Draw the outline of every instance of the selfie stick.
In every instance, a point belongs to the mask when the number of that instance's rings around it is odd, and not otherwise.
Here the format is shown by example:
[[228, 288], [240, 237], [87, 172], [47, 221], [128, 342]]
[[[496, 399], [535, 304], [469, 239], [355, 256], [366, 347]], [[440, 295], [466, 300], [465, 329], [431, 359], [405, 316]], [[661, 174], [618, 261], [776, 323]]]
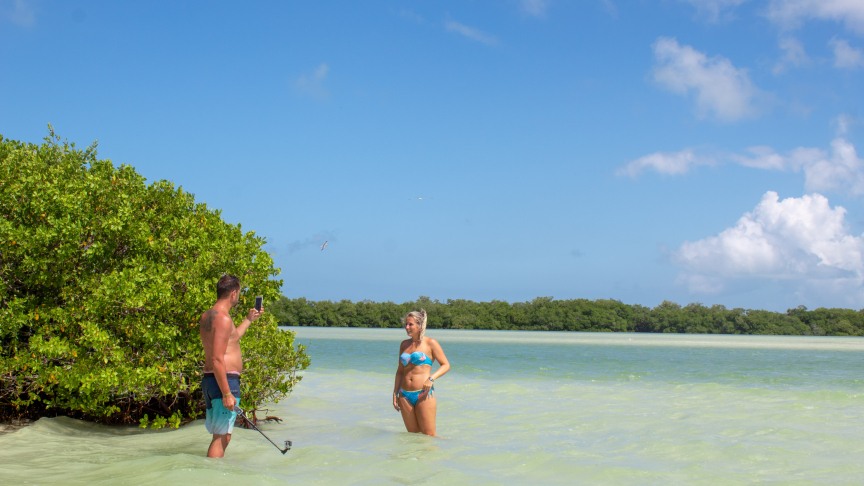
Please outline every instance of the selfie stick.
[[245, 413], [239, 406], [235, 406], [235, 412], [242, 417], [256, 430], [260, 433], [284, 455], [287, 451], [291, 449], [292, 444], [293, 443], [289, 440], [284, 441], [285, 445], [285, 449], [281, 448], [275, 443], [255, 425], [253, 421], [249, 420]]

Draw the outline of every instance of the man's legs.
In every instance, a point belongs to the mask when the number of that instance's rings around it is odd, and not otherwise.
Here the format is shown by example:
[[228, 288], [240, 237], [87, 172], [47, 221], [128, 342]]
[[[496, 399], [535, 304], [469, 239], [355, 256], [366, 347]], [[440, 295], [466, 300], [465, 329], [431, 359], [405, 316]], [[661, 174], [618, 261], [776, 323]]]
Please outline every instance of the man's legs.
[[[207, 431], [213, 436], [206, 456], [214, 458], [222, 458], [229, 443], [237, 415], [236, 410], [226, 410], [223, 405], [222, 394], [214, 377], [210, 373], [206, 373], [202, 383], [202, 390], [205, 397], [206, 415], [205, 426]], [[229, 386], [238, 404], [240, 403], [240, 386], [239, 377], [228, 375]]]
[[225, 450], [230, 442], [231, 438], [231, 433], [227, 434], [213, 434], [211, 443], [208, 449], [207, 457], [214, 458], [223, 458]]

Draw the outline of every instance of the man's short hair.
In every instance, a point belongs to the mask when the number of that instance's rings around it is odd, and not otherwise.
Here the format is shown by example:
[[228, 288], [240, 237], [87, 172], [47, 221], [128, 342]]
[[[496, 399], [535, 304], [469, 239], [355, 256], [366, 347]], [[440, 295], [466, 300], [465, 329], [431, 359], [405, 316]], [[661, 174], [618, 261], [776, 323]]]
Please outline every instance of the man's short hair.
[[216, 287], [217, 293], [217, 299], [221, 299], [229, 297], [231, 293], [236, 290], [239, 291], [241, 287], [239, 278], [233, 275], [224, 275], [219, 280]]

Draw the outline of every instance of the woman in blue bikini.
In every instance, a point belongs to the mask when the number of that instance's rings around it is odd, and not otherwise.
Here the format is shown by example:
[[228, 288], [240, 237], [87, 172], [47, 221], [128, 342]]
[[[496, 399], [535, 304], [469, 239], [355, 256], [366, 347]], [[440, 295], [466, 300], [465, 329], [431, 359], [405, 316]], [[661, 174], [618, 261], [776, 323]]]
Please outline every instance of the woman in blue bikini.
[[[407, 430], [414, 433], [420, 432], [436, 438], [436, 419], [437, 401], [434, 395], [434, 381], [449, 371], [450, 366], [440, 345], [434, 338], [424, 337], [427, 318], [426, 311], [421, 309], [420, 312], [410, 312], [402, 319], [406, 332], [411, 337], [400, 344], [399, 364], [396, 372], [393, 399], [393, 405], [396, 410], [400, 411]], [[432, 374], [432, 361], [438, 361], [441, 366]]]

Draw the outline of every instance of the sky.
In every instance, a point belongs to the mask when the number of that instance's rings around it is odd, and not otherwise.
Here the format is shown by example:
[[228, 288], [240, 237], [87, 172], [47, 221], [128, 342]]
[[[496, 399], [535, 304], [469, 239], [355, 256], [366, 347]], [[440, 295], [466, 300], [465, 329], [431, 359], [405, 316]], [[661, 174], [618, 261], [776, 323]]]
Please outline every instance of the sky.
[[266, 238], [288, 298], [406, 302], [415, 298], [526, 301], [536, 297], [608, 299], [654, 307], [664, 301], [783, 311], [794, 306], [864, 308], [864, 161], [856, 149], [864, 143], [864, 0], [587, 0], [236, 2], [133, 2], [0, 0], [0, 136], [38, 144], [51, 124], [59, 136], [84, 147], [98, 140], [99, 157], [135, 167], [148, 181], [170, 180], [223, 214], [224, 219]]

